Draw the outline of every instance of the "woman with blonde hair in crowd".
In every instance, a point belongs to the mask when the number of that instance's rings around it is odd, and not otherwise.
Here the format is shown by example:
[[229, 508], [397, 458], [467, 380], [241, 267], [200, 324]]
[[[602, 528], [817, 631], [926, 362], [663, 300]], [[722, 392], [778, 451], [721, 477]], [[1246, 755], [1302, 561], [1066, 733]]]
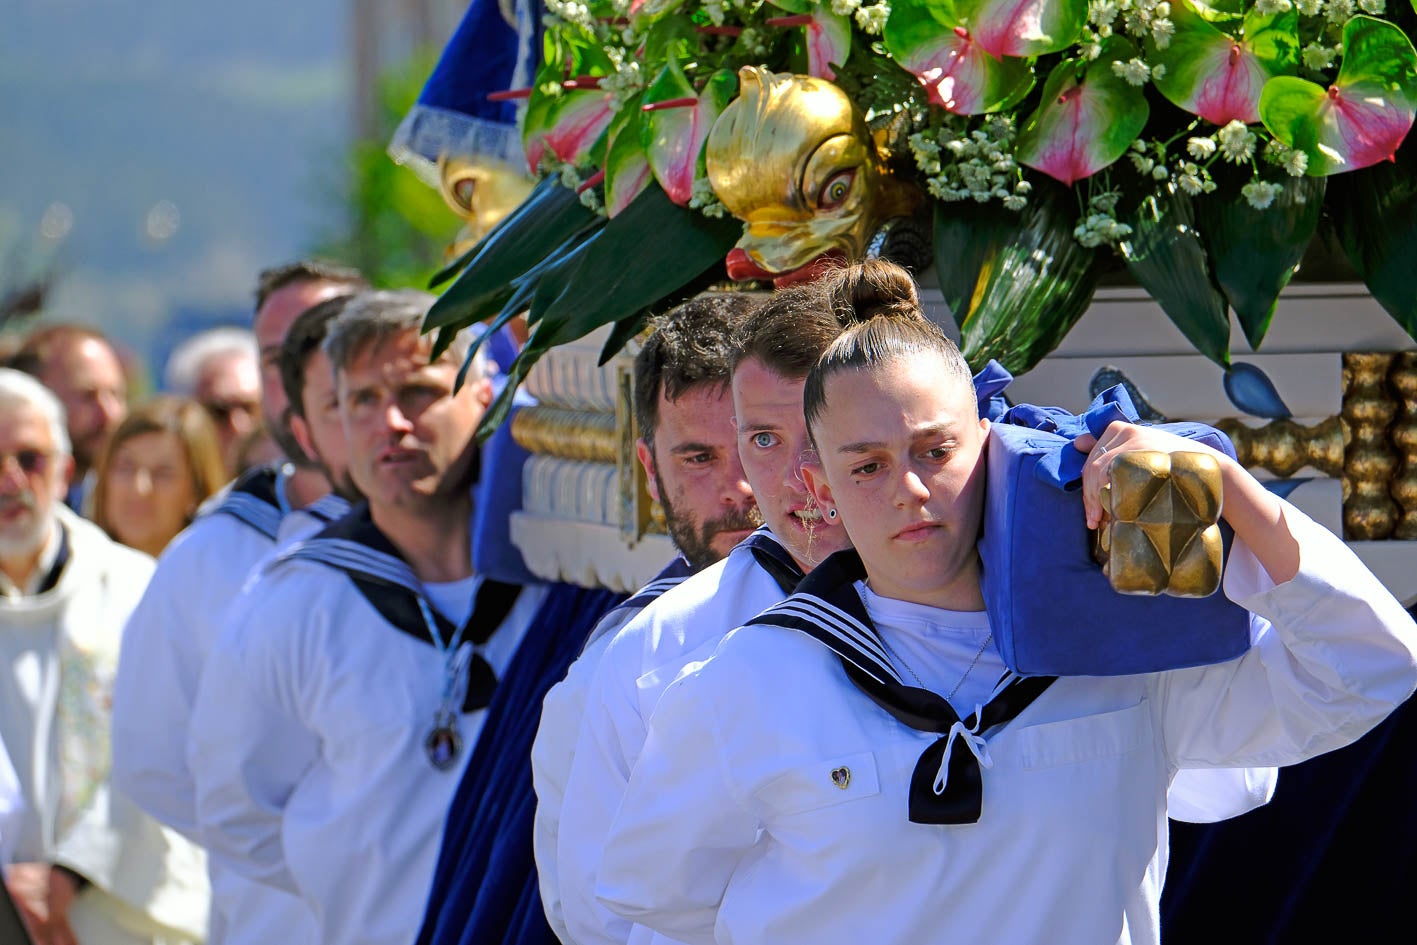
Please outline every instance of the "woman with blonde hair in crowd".
[[132, 411], [115, 431], [103, 451], [98, 464], [92, 512], [93, 520], [117, 541], [156, 557], [192, 520], [200, 504], [224, 485], [226, 478], [215, 427], [199, 403], [185, 398], [162, 396], [149, 401]]

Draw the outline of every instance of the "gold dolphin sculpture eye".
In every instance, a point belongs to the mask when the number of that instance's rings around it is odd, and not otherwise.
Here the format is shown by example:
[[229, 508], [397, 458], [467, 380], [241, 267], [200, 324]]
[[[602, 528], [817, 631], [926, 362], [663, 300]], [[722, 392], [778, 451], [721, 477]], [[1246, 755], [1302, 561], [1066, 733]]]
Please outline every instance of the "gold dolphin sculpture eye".
[[735, 278], [787, 277], [826, 257], [862, 259], [873, 234], [887, 218], [909, 215], [922, 199], [918, 190], [895, 179], [863, 115], [840, 88], [820, 77], [780, 74], [748, 65], [739, 71], [740, 95], [724, 109], [710, 131], [706, 149], [707, 176], [718, 198], [733, 215], [745, 223], [745, 232], [729, 259], [729, 274]]

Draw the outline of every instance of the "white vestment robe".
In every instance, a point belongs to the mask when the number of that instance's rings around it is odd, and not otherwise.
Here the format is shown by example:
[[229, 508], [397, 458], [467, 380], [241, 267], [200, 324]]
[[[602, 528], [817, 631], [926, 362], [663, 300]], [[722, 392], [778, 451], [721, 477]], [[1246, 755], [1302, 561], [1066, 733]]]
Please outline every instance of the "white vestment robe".
[[100, 529], [61, 507], [54, 513], [67, 543], [57, 581], [51, 588], [23, 597], [0, 597], [0, 738], [20, 794], [2, 842], [13, 862], [51, 862], [70, 867], [90, 882], [71, 907], [70, 922], [85, 944], [202, 940], [209, 901], [203, 854], [192, 843], [143, 814], [125, 794], [110, 785], [109, 711], [124, 625], [154, 571], [150, 557], [112, 541]]

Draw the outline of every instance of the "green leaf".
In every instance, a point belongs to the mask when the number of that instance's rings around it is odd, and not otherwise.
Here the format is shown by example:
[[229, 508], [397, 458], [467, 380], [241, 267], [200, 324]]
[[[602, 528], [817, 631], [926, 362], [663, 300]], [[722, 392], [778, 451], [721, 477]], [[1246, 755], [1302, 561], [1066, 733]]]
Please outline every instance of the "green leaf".
[[1235, 196], [1250, 176], [1249, 168], [1240, 169], [1218, 166], [1213, 169], [1219, 186], [1214, 194], [1193, 198], [1197, 226], [1218, 283], [1235, 314], [1252, 349], [1258, 349], [1270, 324], [1281, 290], [1289, 283], [1317, 229], [1326, 185], [1324, 178], [1282, 176], [1273, 180], [1282, 188], [1268, 209], [1258, 210]]
[[[739, 233], [734, 221], [716, 221], [672, 204], [658, 187], [650, 187], [602, 231], [575, 251], [575, 259], [563, 261], [545, 276], [532, 303], [531, 336], [507, 372], [507, 384], [479, 425], [477, 437], [485, 440], [508, 413], [515, 390], [547, 349], [582, 337], [609, 321], [618, 323], [611, 339], [633, 337], [633, 323], [642, 320], [651, 307], [668, 308], [706, 288], [722, 276], [721, 263]], [[645, 233], [658, 234], [658, 239], [644, 240]]]
[[1244, 18], [1237, 38], [1209, 23], [1188, 0], [1175, 0], [1171, 6], [1175, 32], [1165, 50], [1149, 45], [1148, 58], [1164, 68], [1162, 77], [1153, 79], [1157, 89], [1176, 106], [1222, 127], [1234, 119], [1251, 125], [1259, 120], [1259, 102], [1264, 85], [1273, 77], [1295, 71], [1299, 62], [1298, 12], [1264, 15], [1253, 9]]
[[1012, 228], [992, 226], [981, 234], [981, 242], [988, 241], [974, 291], [961, 324], [961, 348], [971, 366], [978, 370], [992, 357], [1016, 374], [1025, 373], [1056, 347], [1089, 306], [1102, 267], [1096, 250], [1081, 246], [1073, 236], [1077, 205], [1070, 190], [1051, 181], [1039, 180]]
[[1007, 209], [998, 201], [992, 200], [982, 204], [971, 201], [935, 201], [933, 238], [936, 275], [943, 298], [958, 326], [962, 325], [986, 262], [1019, 226], [1021, 214]]
[[704, 146], [713, 123], [737, 91], [737, 76], [728, 70], [719, 70], [710, 77], [702, 92], [697, 92], [676, 60], [671, 60], [644, 93], [645, 105], [668, 101], [697, 99], [697, 104], [647, 112], [642, 120], [641, 143], [656, 179], [674, 203], [685, 207], [692, 197], [694, 180], [702, 175]]
[[1182, 193], [1166, 189], [1145, 198], [1125, 222], [1134, 229], [1130, 237], [1119, 245], [1128, 269], [1138, 282], [1160, 305], [1171, 320], [1200, 352], [1223, 367], [1228, 367], [1230, 328], [1226, 299], [1212, 281], [1207, 255], [1195, 227], [1194, 212], [1189, 198]]
[[579, 197], [551, 177], [540, 182], [530, 196], [474, 247], [473, 257], [459, 276], [430, 309], [423, 326], [424, 332], [450, 325], [461, 327], [481, 320], [497, 312], [509, 295], [512, 281], [541, 263], [558, 247], [576, 235], [603, 225], [603, 220], [580, 203]]
[[642, 113], [640, 109], [641, 97], [636, 96], [628, 100], [613, 120], [608, 133], [607, 155], [605, 161], [605, 203], [608, 216], [614, 217], [627, 207], [652, 181], [652, 172], [641, 141]]
[[[632, 339], [638, 335], [648, 320], [648, 311], [627, 317], [617, 322], [602, 349], [598, 359], [598, 366], [604, 366]], [[665, 311], [673, 306], [665, 306]]]
[[1417, 110], [1417, 54], [1409, 38], [1394, 24], [1366, 16], [1355, 16], [1343, 28], [1344, 57], [1336, 80], [1328, 89], [1298, 77], [1276, 77], [1265, 85], [1258, 110], [1266, 128], [1281, 142], [1305, 153], [1308, 159], [1307, 173], [1317, 177], [1355, 170], [1392, 158], [1412, 126]]
[[[578, 232], [560, 246], [555, 248], [529, 269], [509, 282], [504, 293], [491, 297], [465, 321], [450, 323], [439, 328], [431, 357], [436, 358], [446, 350], [459, 331], [490, 318], [504, 323], [518, 313], [528, 310], [528, 306], [533, 303], [538, 287], [548, 280], [550, 275], [574, 263], [576, 254], [600, 232], [600, 227], [591, 227]], [[533, 320], [537, 312], [531, 311], [528, 316], [529, 322]]]
[[1384, 162], [1353, 173], [1336, 176], [1329, 183], [1328, 209], [1344, 250], [1373, 295], [1410, 336], [1417, 338], [1417, 292], [1414, 288], [1414, 262], [1417, 258], [1417, 142], [1410, 137], [1399, 150], [1395, 163]]
[[566, 321], [571, 339], [581, 337], [602, 325], [622, 319], [660, 301], [722, 261], [735, 244], [741, 230], [737, 220], [729, 218], [715, 220], [673, 204], [662, 190], [654, 186], [641, 193], [625, 211], [609, 222], [592, 244], [562, 294], [549, 306], [544, 317], [551, 321]]
[[958, 22], [984, 51], [995, 58], [1012, 57], [1034, 57], [1061, 51], [1075, 43], [1088, 19], [1088, 0], [954, 0], [953, 6]]
[[585, 162], [604, 133], [612, 116], [612, 93], [593, 89], [564, 89], [561, 81], [572, 75], [608, 76], [614, 71], [606, 52], [587, 38], [571, 32], [547, 30], [543, 42], [544, 58], [536, 73], [531, 94], [522, 118], [522, 139], [530, 170], [537, 173], [548, 151], [559, 161], [579, 166]]
[[1079, 82], [1080, 62], [1066, 59], [1053, 69], [1045, 85], [1038, 109], [1023, 123], [1014, 152], [1018, 161], [1068, 185], [1098, 172], [1119, 160], [1143, 129], [1150, 113], [1143, 90], [1115, 74], [1112, 64], [1126, 61], [1136, 56], [1136, 48], [1123, 38], [1111, 37], [1103, 45], [1100, 57], [1087, 66]]
[[956, 114], [971, 115], [997, 111], [1017, 103], [1033, 87], [1033, 73], [1028, 60], [1010, 57], [1001, 60], [987, 53], [967, 32], [962, 36], [956, 30], [960, 25], [949, 3], [936, 3], [929, 0], [894, 0], [881, 40], [892, 58], [922, 82], [930, 102]]

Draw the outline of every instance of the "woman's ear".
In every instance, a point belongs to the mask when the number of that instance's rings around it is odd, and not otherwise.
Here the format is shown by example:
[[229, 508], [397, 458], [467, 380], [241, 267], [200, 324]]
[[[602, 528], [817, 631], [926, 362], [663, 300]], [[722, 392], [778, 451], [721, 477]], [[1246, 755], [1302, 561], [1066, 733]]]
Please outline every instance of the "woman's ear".
[[824, 515], [836, 507], [830, 486], [827, 482], [823, 467], [817, 462], [804, 462], [801, 467], [804, 483]]

